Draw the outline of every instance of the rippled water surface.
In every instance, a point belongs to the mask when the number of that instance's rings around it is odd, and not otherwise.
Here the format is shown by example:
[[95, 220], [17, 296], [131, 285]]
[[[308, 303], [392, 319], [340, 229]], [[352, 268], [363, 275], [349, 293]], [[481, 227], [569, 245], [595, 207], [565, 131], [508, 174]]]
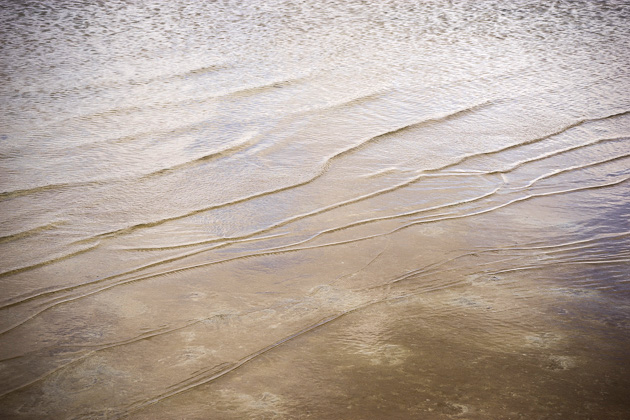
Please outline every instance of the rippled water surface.
[[289, 418], [344, 419], [629, 418], [630, 407], [630, 3], [622, 0], [416, 1], [104, 1], [0, 0], [0, 417], [9, 419], [74, 418], [198, 419]]

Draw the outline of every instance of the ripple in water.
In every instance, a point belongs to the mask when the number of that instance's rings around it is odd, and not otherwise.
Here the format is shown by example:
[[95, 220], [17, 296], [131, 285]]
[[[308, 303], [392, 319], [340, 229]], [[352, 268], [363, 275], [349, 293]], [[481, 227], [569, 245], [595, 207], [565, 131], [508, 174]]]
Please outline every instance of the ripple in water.
[[416, 418], [628, 418], [630, 277], [630, 154], [629, 5], [621, 1], [425, 2], [213, 2], [157, 1], [142, 3], [118, 1], [0, 1], [0, 95], [4, 110], [0, 118], [0, 412], [3, 418]]

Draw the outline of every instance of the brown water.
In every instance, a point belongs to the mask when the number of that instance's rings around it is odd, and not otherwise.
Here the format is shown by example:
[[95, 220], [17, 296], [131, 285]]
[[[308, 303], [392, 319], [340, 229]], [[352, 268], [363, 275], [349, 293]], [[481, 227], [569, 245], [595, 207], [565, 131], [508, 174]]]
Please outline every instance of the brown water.
[[630, 415], [630, 3], [626, 1], [250, 1], [0, 1], [0, 288], [0, 418], [269, 419], [508, 419], [627, 419]]

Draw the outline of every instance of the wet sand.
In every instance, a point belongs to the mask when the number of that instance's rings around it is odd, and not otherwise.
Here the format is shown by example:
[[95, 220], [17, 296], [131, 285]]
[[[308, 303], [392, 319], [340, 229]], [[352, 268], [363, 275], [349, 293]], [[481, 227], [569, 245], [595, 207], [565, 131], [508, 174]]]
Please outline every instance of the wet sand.
[[[589, 268], [605, 255], [609, 272], [628, 273], [625, 259], [617, 266], [601, 251], [615, 241], [624, 245], [628, 235], [602, 234], [579, 239], [580, 226], [598, 224], [584, 213], [568, 208], [573, 203], [599, 199], [597, 190], [532, 202], [523, 202], [487, 215], [422, 224], [348, 246], [328, 246], [300, 252], [275, 253], [243, 260], [226, 268], [223, 264], [135, 283], [70, 304], [36, 337], [33, 347], [63, 335], [71, 338], [67, 345], [48, 347], [2, 363], [19, 371], [26, 365], [41, 369], [34, 382], [3, 397], [6, 418], [45, 417], [50, 413], [79, 412], [85, 417], [232, 419], [243, 418], [516, 418], [627, 418], [628, 411], [630, 342], [627, 293], [616, 287], [592, 287], [593, 276], [606, 273]], [[119, 334], [141, 318], [159, 316], [169, 326], [113, 343], [106, 339], [111, 330]], [[279, 268], [289, 274], [273, 288], [264, 276], [274, 278]], [[251, 286], [237, 293], [230, 281], [235, 275]], [[91, 314], [72, 331], [64, 330], [67, 320], [84, 317]], [[221, 279], [227, 280], [207, 286], [206, 279]], [[43, 330], [34, 319], [30, 328]], [[382, 280], [394, 270], [400, 275]]]
[[189, 2], [180, 1], [26, 2], [0, 1], [0, 101], [7, 110], [0, 115], [0, 418], [5, 419], [557, 419], [626, 419], [630, 417], [630, 129], [630, 5], [616, 1], [472, 1], [450, 2], [347, 1]]
[[[584, 268], [572, 264], [546, 263], [550, 255], [588, 244], [592, 241], [550, 246], [529, 243], [523, 232], [542, 239], [584, 221], [582, 214], [571, 219], [547, 209], [559, 206], [559, 199], [542, 203], [521, 205], [512, 210], [499, 213], [469, 223], [453, 222], [401, 233], [389, 247], [364, 266], [333, 284], [313, 289], [311, 311], [322, 311], [330, 302], [351, 300], [346, 296], [369, 293], [374, 300], [351, 309], [260, 354], [225, 375], [200, 381], [186, 391], [155, 402], [133, 414], [132, 418], [166, 418], [177, 415], [186, 418], [203, 418], [209, 414], [219, 419], [254, 418], [392, 418], [471, 419], [590, 418], [625, 419], [630, 409], [627, 397], [630, 387], [629, 307], [626, 294], [576, 284], [571, 281], [584, 276]], [[465, 253], [431, 262], [424, 260], [420, 270], [389, 285], [385, 297], [369, 284], [370, 272], [378, 276], [380, 264], [392, 263], [420, 241], [424, 249], [459, 250], [453, 238], [462, 246], [470, 240], [486, 245], [474, 253]], [[485, 227], [485, 235], [479, 237], [480, 227]], [[627, 264], [623, 261], [621, 268], [627, 274]]]

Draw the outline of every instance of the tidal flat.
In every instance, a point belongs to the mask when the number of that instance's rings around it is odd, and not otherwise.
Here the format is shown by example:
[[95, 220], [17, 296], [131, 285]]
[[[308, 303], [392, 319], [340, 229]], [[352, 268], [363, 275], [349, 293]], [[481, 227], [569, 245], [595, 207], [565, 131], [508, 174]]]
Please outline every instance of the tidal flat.
[[630, 57], [630, 3], [623, 1], [320, 1], [212, 2], [111, 0], [106, 2], [0, 0], [0, 351], [0, 417], [4, 419], [625, 419], [630, 417]]

